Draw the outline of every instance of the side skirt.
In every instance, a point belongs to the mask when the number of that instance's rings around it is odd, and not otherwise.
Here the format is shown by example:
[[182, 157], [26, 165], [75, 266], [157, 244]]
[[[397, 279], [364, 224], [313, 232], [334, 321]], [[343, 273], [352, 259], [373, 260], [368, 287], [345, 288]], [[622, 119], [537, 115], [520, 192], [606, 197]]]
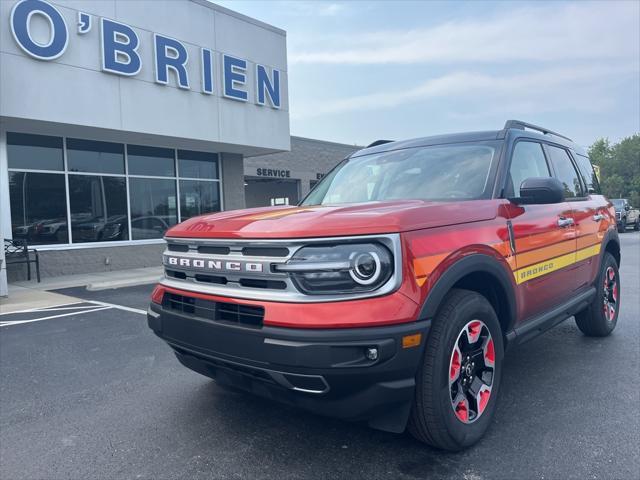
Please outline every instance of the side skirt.
[[506, 334], [507, 347], [521, 344], [534, 338], [584, 309], [590, 304], [596, 294], [596, 290], [593, 286], [588, 289], [576, 295], [568, 301], [548, 311], [528, 320], [511, 331]]

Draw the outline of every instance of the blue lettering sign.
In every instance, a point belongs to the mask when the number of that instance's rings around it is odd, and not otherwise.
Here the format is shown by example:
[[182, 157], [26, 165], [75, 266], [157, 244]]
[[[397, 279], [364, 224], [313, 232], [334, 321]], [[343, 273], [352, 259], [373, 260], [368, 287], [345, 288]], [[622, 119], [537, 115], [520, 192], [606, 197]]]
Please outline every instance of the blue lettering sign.
[[248, 92], [239, 88], [246, 84], [246, 75], [247, 61], [227, 55], [223, 55], [223, 95], [228, 98], [243, 101], [248, 101]]
[[[10, 25], [13, 37], [19, 47], [30, 56], [40, 60], [53, 60], [64, 54], [70, 39], [66, 22], [59, 10], [45, 0], [17, 0], [10, 13]], [[140, 39], [132, 27], [116, 21], [96, 16], [100, 23], [101, 61], [103, 71], [124, 76], [135, 76], [142, 70], [142, 59], [139, 53]], [[248, 60], [220, 53], [200, 46], [201, 92], [212, 96], [219, 77], [213, 77], [220, 67], [222, 75], [221, 95], [226, 98], [245, 102], [249, 101], [248, 70]], [[155, 74], [155, 81], [166, 86], [169, 82], [170, 70], [174, 72], [177, 86], [183, 89], [190, 90], [188, 69], [189, 57], [186, 45], [180, 41], [164, 35], [153, 33]], [[282, 107], [281, 86], [281, 71], [264, 65], [256, 64], [251, 73], [255, 75], [254, 81], [255, 95], [251, 93], [252, 101], [278, 109]], [[88, 34], [92, 29], [93, 15], [82, 11], [77, 11], [77, 37], [91, 38]], [[42, 38], [42, 32], [32, 32], [33, 16], [38, 16], [46, 21], [49, 27]], [[213, 65], [217, 60], [222, 63]]]
[[78, 12], [78, 34], [84, 34], [88, 33], [91, 29], [92, 25], [92, 18], [89, 14], [79, 11]]
[[[15, 40], [19, 47], [29, 55], [40, 60], [53, 60], [61, 56], [66, 50], [68, 43], [68, 33], [66, 24], [63, 17], [57, 9], [50, 4], [40, 0], [21, 0], [12, 8], [10, 21], [12, 33]], [[50, 29], [50, 36], [48, 42], [43, 44], [34, 40], [30, 32], [31, 20], [34, 15], [42, 16], [49, 23]]]
[[271, 106], [275, 108], [280, 108], [281, 104], [280, 97], [280, 71], [275, 69], [272, 70], [273, 79], [271, 80], [269, 77], [266, 67], [258, 64], [256, 67], [256, 87], [257, 103], [261, 105], [266, 105], [266, 96], [268, 95]]
[[133, 29], [127, 25], [103, 18], [101, 18], [101, 26], [102, 34], [101, 38], [102, 54], [102, 70], [108, 72], [120, 75], [131, 76], [138, 74], [141, 70], [142, 64], [140, 57], [137, 52], [139, 45], [139, 38]]
[[178, 87], [185, 89], [190, 89], [189, 84], [188, 75], [185, 66], [188, 60], [188, 53], [183, 44], [176, 40], [159, 34], [154, 34], [156, 83], [168, 84], [168, 73], [169, 69], [173, 70], [176, 74], [178, 79]]
[[204, 48], [201, 49], [202, 63], [202, 92], [208, 94], [213, 94], [213, 60], [212, 62], [213, 53], [211, 50]]

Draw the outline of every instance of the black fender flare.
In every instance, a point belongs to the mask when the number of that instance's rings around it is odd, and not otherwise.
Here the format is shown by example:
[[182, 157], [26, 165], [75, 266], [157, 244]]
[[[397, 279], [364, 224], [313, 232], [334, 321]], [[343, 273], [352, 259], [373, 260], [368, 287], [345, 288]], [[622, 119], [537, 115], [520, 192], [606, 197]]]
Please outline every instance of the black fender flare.
[[505, 293], [507, 305], [505, 311], [509, 314], [508, 323], [503, 330], [505, 334], [513, 328], [517, 316], [515, 282], [512, 272], [496, 258], [486, 254], [477, 253], [462, 258], [448, 268], [431, 289], [420, 311], [419, 320], [432, 319], [436, 314], [445, 296], [456, 283], [467, 275], [474, 273], [485, 273], [494, 277]]
[[601, 243], [601, 249], [599, 257], [600, 263], [601, 264], [603, 260], [604, 255], [607, 250], [607, 246], [611, 243], [616, 245], [620, 261], [618, 266], [620, 267], [621, 263], [621, 249], [619, 237], [619, 234], [616, 228], [610, 228], [605, 235]]

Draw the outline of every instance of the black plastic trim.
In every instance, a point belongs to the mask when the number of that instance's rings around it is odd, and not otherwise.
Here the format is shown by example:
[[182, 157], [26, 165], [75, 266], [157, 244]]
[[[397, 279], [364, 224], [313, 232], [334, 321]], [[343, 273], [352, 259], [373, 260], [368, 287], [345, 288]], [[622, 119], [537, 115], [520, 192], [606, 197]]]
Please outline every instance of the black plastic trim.
[[515, 288], [512, 274], [502, 265], [496, 259], [484, 254], [474, 254], [463, 258], [451, 266], [436, 283], [429, 293], [419, 315], [419, 319], [429, 319], [435, 316], [442, 301], [451, 288], [460, 280], [467, 275], [474, 273], [486, 273], [492, 275], [499, 283], [506, 294], [507, 302], [507, 312], [509, 312], [509, 328], [513, 327], [516, 317]]
[[591, 286], [586, 290], [574, 296], [568, 301], [540, 315], [529, 320], [517, 327], [506, 336], [510, 346], [521, 344], [534, 338], [548, 330], [587, 307], [592, 300], [596, 293], [595, 287]]

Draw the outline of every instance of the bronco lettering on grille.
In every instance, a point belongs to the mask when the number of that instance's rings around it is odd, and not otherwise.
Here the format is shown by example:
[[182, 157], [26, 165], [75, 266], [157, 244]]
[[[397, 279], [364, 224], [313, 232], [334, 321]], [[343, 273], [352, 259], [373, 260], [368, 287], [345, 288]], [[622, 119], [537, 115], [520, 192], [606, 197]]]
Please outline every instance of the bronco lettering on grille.
[[265, 269], [262, 263], [236, 261], [227, 261], [206, 259], [194, 259], [182, 257], [168, 256], [167, 259], [167, 264], [173, 266], [183, 267], [191, 269], [198, 269], [220, 271], [222, 272], [227, 271], [261, 273]]

